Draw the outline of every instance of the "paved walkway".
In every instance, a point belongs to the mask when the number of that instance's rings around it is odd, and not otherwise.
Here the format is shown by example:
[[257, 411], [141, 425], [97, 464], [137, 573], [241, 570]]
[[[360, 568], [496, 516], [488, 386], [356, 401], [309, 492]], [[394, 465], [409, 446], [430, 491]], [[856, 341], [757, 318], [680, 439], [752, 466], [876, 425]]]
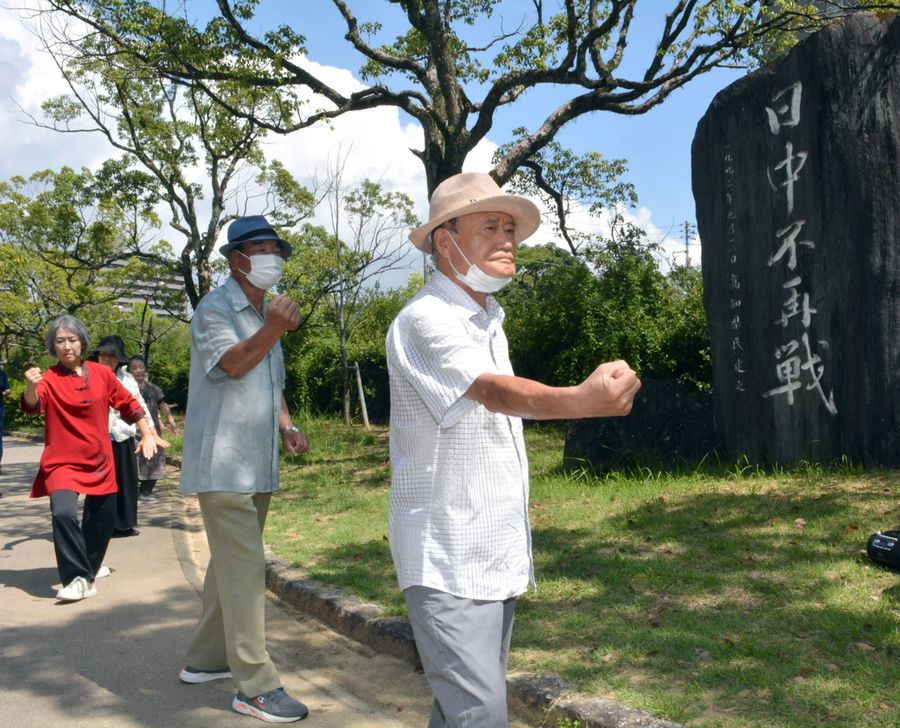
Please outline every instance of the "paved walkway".
[[[42, 446], [6, 437], [0, 480], [0, 671], [0, 714], [3, 724], [13, 726], [56, 726], [93, 728], [142, 726], [191, 727], [263, 725], [252, 718], [238, 715], [229, 709], [233, 688], [230, 681], [187, 686], [176, 677], [200, 607], [198, 592], [208, 554], [193, 499], [181, 499], [172, 485], [163, 484], [160, 503], [140, 509], [138, 537], [112, 540], [105, 562], [114, 574], [97, 582], [99, 595], [81, 602], [62, 604], [55, 600], [58, 579], [50, 534], [49, 500], [27, 498]], [[269, 648], [288, 691], [310, 706], [311, 716], [302, 724], [325, 728], [397, 728], [426, 725], [431, 698], [426, 682], [407, 663], [375, 652], [332, 631], [303, 614], [290, 612], [272, 602], [267, 613]]]

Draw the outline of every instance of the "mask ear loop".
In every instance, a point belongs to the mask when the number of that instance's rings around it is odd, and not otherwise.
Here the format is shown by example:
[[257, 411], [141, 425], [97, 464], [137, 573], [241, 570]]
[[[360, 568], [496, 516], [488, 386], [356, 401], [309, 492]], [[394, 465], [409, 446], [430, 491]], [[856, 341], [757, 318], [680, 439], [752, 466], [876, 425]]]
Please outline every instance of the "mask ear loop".
[[[459, 253], [463, 258], [470, 270], [472, 265], [472, 264], [462, 251], [449, 228], [444, 228]], [[448, 262], [451, 268], [458, 278], [462, 279], [463, 275], [455, 267], [452, 261], [452, 257], [448, 256]]]
[[238, 267], [238, 271], [242, 273], [244, 276], [248, 276], [252, 272], [253, 268], [252, 262], [251, 258], [238, 249], [236, 252], [241, 256], [245, 258], [249, 261], [250, 267], [249, 271], [244, 271]]

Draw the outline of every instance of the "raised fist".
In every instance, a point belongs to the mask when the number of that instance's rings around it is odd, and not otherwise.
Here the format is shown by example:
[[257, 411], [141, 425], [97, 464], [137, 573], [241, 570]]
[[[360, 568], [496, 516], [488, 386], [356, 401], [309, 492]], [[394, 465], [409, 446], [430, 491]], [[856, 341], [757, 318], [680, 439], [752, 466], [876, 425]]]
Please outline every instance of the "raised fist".
[[272, 326], [283, 333], [295, 329], [299, 326], [300, 318], [299, 306], [285, 294], [278, 294], [269, 302], [266, 315], [266, 323]]

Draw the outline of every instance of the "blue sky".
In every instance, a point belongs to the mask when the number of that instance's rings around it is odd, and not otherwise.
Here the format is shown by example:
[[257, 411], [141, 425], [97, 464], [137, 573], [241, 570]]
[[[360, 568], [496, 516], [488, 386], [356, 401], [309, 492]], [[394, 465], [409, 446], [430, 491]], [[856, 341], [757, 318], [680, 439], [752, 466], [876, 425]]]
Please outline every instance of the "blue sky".
[[[746, 72], [721, 70], [700, 76], [647, 114], [634, 117], [595, 112], [567, 125], [557, 140], [578, 152], [596, 150], [608, 158], [625, 158], [629, 170], [626, 179], [635, 186], [640, 201], [631, 214], [658, 240], [668, 234], [670, 253], [683, 251], [682, 221], [694, 222], [694, 204], [690, 186], [690, 147], [696, 125], [717, 92]], [[11, 142], [0, 156], [0, 179], [64, 164], [95, 166], [113, 152], [98, 135], [62, 135], [24, 125], [20, 106], [36, 113], [42, 98], [64, 91], [47, 59], [35, 51], [36, 41], [9, 10], [0, 9], [0, 133]], [[354, 160], [349, 170], [351, 176], [371, 176], [412, 195], [423, 218], [427, 213], [422, 166], [407, 148], [418, 145], [421, 134], [415, 122], [394, 110], [380, 110], [355, 119], [342, 119], [333, 130], [305, 130], [286, 137], [271, 138], [268, 147], [272, 156], [282, 159], [297, 176], [311, 175], [348, 148]], [[345, 88], [359, 87], [358, 69], [362, 60], [343, 39], [343, 24], [329, 0], [261, 0], [254, 29], [268, 29], [285, 22], [307, 36], [308, 59], [319, 72]], [[510, 110], [499, 114], [485, 146], [469, 159], [470, 168], [487, 169], [493, 148], [509, 140], [511, 130], [517, 126], [535, 127], [553, 107], [554, 92], [531, 91]], [[638, 8], [623, 72], [637, 73], [647, 61], [649, 45], [658, 33], [667, 3], [645, 0]], [[386, 26], [385, 41], [391, 38], [397, 11], [382, 0], [353, 0], [350, 4], [361, 19], [381, 20]], [[531, 2], [508, 0], [500, 10], [506, 28], [517, 23]], [[192, 12], [209, 11], [209, 0], [187, 3]], [[695, 263], [699, 257], [699, 244], [690, 251]]]

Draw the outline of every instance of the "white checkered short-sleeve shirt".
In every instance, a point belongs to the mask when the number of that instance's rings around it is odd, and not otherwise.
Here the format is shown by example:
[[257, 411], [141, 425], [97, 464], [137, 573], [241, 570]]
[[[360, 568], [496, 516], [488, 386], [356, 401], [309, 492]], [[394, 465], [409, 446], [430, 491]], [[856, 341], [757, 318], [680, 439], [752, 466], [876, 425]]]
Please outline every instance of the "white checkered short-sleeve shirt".
[[426, 285], [393, 321], [387, 336], [387, 358], [391, 390], [390, 453], [392, 472], [389, 519], [390, 544], [401, 590], [418, 584], [470, 599], [501, 600], [523, 593], [533, 581], [530, 529], [528, 519], [528, 469], [520, 418], [491, 412], [478, 402], [463, 396], [479, 375], [489, 372], [512, 374], [501, 308], [490, 296], [485, 310], [440, 272], [435, 272]]

